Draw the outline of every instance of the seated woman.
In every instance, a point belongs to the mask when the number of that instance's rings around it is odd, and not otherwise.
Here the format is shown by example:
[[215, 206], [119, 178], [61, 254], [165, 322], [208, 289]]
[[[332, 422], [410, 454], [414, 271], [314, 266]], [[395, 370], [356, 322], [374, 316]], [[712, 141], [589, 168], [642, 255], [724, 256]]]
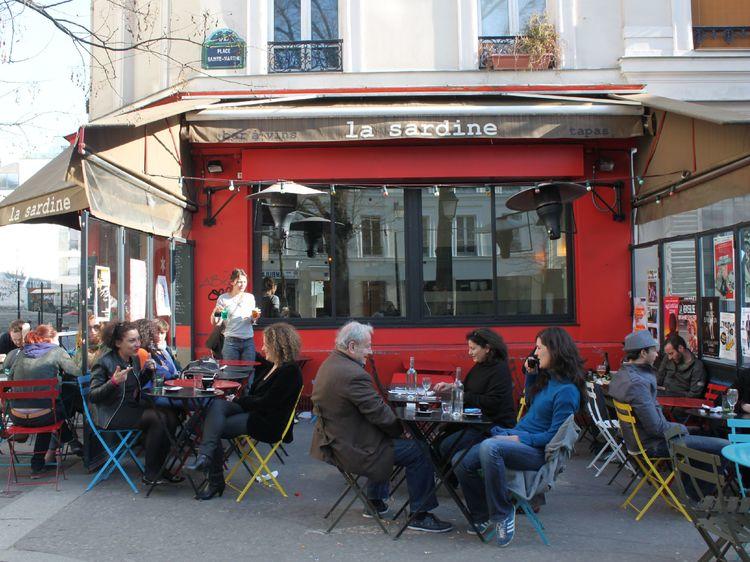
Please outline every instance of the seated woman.
[[515, 510], [508, 495], [506, 469], [535, 471], [542, 467], [545, 461], [545, 447], [566, 419], [580, 408], [584, 394], [583, 361], [570, 335], [560, 327], [550, 327], [537, 334], [535, 355], [525, 361], [526, 381], [526, 395], [529, 402], [529, 411], [513, 429], [497, 426], [490, 430], [493, 436], [472, 447], [456, 468], [456, 474], [464, 493], [468, 508], [478, 528], [483, 532], [494, 528], [498, 546], [507, 546], [513, 538], [515, 527]]
[[301, 346], [300, 336], [291, 325], [284, 323], [275, 323], [264, 329], [262, 350], [268, 362], [257, 368], [255, 378], [248, 395], [236, 397], [234, 401], [214, 400], [209, 408], [203, 430], [203, 436], [197, 460], [186, 469], [208, 471], [208, 488], [197, 496], [202, 500], [208, 500], [217, 495], [222, 496], [225, 486], [223, 472], [224, 452], [220, 440], [246, 435], [263, 442], [274, 443], [283, 437], [286, 443], [292, 441], [292, 427], [286, 436], [281, 435], [292, 413], [302, 386], [302, 374], [296, 362]]
[[[507, 361], [508, 351], [503, 338], [493, 330], [486, 328], [471, 330], [466, 336], [468, 354], [475, 363], [464, 378], [464, 407], [473, 407], [482, 409], [483, 415], [491, 419], [495, 425], [508, 428], [515, 426], [515, 408], [513, 398], [513, 383]], [[441, 453], [445, 455], [473, 446], [488, 436], [483, 426], [470, 426], [467, 430], [465, 424], [448, 424], [445, 435], [440, 446]], [[451, 392], [453, 383], [437, 383], [434, 388], [436, 392]]]
[[173, 434], [177, 425], [176, 413], [167, 408], [153, 408], [144, 403], [141, 394], [142, 387], [152, 378], [153, 370], [142, 369], [137, 358], [140, 345], [140, 337], [135, 324], [130, 322], [111, 322], [101, 329], [102, 343], [112, 350], [102, 356], [93, 368], [89, 398], [93, 418], [96, 425], [104, 429], [141, 429], [145, 435], [145, 472], [142, 483], [149, 485], [156, 483], [183, 481], [182, 477], [167, 473], [159, 477], [159, 471], [170, 450], [170, 441], [164, 425]]
[[[42, 324], [25, 336], [23, 347], [17, 352], [17, 356], [13, 359], [8, 378], [14, 381], [58, 378], [62, 381], [63, 374], [74, 377], [80, 376], [80, 371], [68, 354], [58, 343], [56, 330], [50, 325]], [[49, 400], [14, 400], [9, 414], [14, 424], [27, 427], [39, 427], [52, 424], [54, 419], [60, 420], [65, 417], [66, 409], [63, 404], [62, 393], [55, 406], [56, 410], [53, 415]], [[36, 436], [34, 451], [31, 461], [32, 477], [37, 477], [46, 470], [46, 460], [52, 460], [49, 456], [45, 459], [51, 444], [51, 434], [41, 434]], [[66, 422], [61, 426], [61, 435], [63, 442], [71, 442], [71, 452], [82, 455], [82, 446], [76, 439]]]
[[[168, 323], [162, 319], [154, 320], [141, 319], [134, 321], [139, 333], [141, 346], [137, 353], [141, 368], [153, 372], [153, 378], [160, 376], [163, 381], [179, 378], [179, 371], [176, 362], [166, 344], [166, 337], [169, 327]], [[174, 408], [178, 405], [166, 398], [156, 398], [156, 403], [161, 406]], [[141, 388], [150, 390], [153, 386], [153, 382], [150, 378]]]

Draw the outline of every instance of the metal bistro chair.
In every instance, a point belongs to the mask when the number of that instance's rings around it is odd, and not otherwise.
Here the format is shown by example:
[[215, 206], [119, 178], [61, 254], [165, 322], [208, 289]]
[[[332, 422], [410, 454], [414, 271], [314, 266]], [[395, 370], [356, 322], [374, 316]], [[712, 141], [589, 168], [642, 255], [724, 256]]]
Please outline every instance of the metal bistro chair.
[[[626, 466], [629, 471], [635, 474], [635, 470], [631, 465], [622, 449], [623, 444], [618, 434], [619, 426], [619, 422], [615, 420], [604, 419], [599, 406], [599, 401], [593, 382], [586, 382], [587, 394], [587, 400], [586, 404], [588, 413], [605, 442], [593, 459], [586, 467], [595, 469], [595, 477], [598, 477], [610, 463], [614, 460], [618, 461]], [[606, 454], [607, 454], [602, 465], [597, 467], [596, 463]]]
[[[731, 418], [727, 420], [728, 427], [732, 430], [728, 437], [729, 441], [733, 444], [740, 443], [750, 443], [750, 419], [743, 419]], [[735, 464], [737, 482], [742, 496], [747, 498], [748, 491], [743, 482], [739, 465]], [[745, 429], [749, 432], [739, 434], [738, 429]]]
[[[59, 479], [61, 472], [64, 478], [64, 470], [62, 464], [62, 450], [60, 432], [64, 420], [57, 418], [56, 402], [59, 395], [58, 378], [44, 379], [0, 382], [0, 415], [3, 419], [0, 425], [4, 428], [2, 433], [6, 436], [9, 450], [8, 478], [5, 492], [9, 491], [13, 481], [20, 486], [54, 484], [59, 491]], [[54, 480], [46, 480], [22, 484], [18, 482], [17, 465], [18, 454], [15, 449], [15, 437], [23, 435], [30, 436], [48, 433], [57, 438], [55, 449], [56, 463]], [[49, 408], [53, 418], [51, 423], [45, 426], [33, 427], [7, 423], [10, 416], [11, 403], [16, 400], [33, 400], [41, 402], [49, 401]]]
[[[107, 459], [88, 485], [85, 491], [89, 491], [100, 481], [108, 478], [116, 468], [119, 471], [134, 493], [139, 493], [137, 488], [123, 467], [122, 462], [126, 454], [132, 458], [142, 475], [145, 469], [131, 448], [141, 433], [141, 430], [125, 429], [104, 429], [96, 427], [90, 412], [88, 403], [91, 375], [86, 375], [78, 378], [79, 387], [82, 397], [85, 418], [90, 427], [92, 433], [100, 443], [107, 455]], [[105, 435], [116, 435], [117, 441], [114, 447], [105, 439]]]
[[[689, 448], [677, 438], [669, 442], [673, 465], [677, 475], [677, 491], [684, 503], [693, 524], [709, 548], [699, 560], [706, 561], [713, 559], [725, 562], [727, 550], [732, 547], [742, 561], [750, 561], [750, 557], [744, 545], [750, 542], [750, 499], [725, 495], [726, 483], [722, 468], [722, 460], [719, 456]], [[689, 482], [692, 488], [692, 498], [687, 492], [685, 482]], [[713, 489], [713, 495], [708, 495], [703, 489]]]
[[[620, 507], [624, 508], [631, 507], [637, 512], [636, 521], [640, 520], [651, 507], [658, 497], [662, 497], [666, 504], [680, 512], [686, 519], [691, 520], [683, 505], [677, 498], [671, 489], [670, 485], [675, 476], [675, 472], [671, 469], [665, 477], [660, 470], [663, 464], [670, 463], [670, 459], [666, 457], [650, 457], [644, 447], [641, 440], [636, 426], [637, 422], [631, 405], [614, 400], [614, 404], [621, 430], [624, 434], [626, 429], [632, 432], [636, 447], [632, 450], [626, 441], [627, 452], [634, 461], [642, 474], [642, 478]], [[632, 501], [640, 490], [648, 482], [655, 490], [645, 505], [639, 509]]]
[[[261, 455], [258, 448], [259, 441], [247, 435], [238, 436], [232, 440], [239, 457], [227, 475], [225, 481], [228, 486], [239, 493], [236, 501], [241, 502], [245, 495], [256, 481], [260, 482], [269, 487], [276, 488], [283, 497], [288, 497], [287, 493], [278, 481], [273, 472], [268, 466], [268, 462], [271, 460], [283, 441], [293, 423], [297, 405], [302, 394], [300, 391], [280, 439], [274, 443], [269, 443], [270, 449], [266, 456]], [[243, 487], [236, 486], [231, 481], [240, 466], [245, 466], [250, 477]]]

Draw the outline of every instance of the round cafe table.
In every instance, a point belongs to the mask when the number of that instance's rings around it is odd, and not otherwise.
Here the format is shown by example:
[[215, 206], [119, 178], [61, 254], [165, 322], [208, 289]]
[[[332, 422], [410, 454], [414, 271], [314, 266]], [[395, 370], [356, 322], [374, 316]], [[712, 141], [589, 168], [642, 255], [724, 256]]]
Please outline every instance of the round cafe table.
[[742, 443], [740, 444], [733, 444], [724, 447], [721, 452], [724, 457], [735, 463], [746, 467], [750, 467], [750, 443]]
[[684, 410], [689, 415], [698, 418], [705, 419], [726, 424], [726, 420], [734, 418], [739, 419], [750, 419], [750, 415], [732, 415], [722, 412], [713, 413], [703, 408], [692, 408]]
[[[171, 387], [179, 386], [189, 388], [202, 388], [202, 379], [198, 377], [188, 379], [172, 379], [164, 381], [164, 385]], [[239, 382], [217, 379], [213, 381], [213, 388], [217, 389], [225, 393], [231, 393], [241, 388], [241, 384]]]

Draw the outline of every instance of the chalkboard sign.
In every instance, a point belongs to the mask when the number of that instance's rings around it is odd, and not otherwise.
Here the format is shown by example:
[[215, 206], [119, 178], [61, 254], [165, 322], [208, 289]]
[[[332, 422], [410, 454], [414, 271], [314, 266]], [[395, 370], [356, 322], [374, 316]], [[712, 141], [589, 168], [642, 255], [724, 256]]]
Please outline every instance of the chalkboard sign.
[[173, 282], [174, 306], [175, 324], [191, 326], [192, 316], [193, 286], [193, 249], [191, 245], [182, 243], [175, 243], [174, 249], [172, 253], [173, 267]]

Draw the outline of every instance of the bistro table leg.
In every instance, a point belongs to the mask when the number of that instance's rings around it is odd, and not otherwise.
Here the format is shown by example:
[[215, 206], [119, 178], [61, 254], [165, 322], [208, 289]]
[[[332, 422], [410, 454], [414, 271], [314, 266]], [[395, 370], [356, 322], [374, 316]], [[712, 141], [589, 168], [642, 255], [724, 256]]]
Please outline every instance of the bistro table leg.
[[[454, 448], [443, 458], [433, 443], [422, 430], [416, 420], [402, 420], [406, 424], [417, 440], [425, 442], [428, 446], [432, 462], [438, 477], [435, 486], [435, 494], [443, 484], [454, 472], [456, 464], [460, 463], [469, 451], [470, 447], [463, 449], [459, 454], [454, 464], [451, 457]], [[459, 508], [469, 524], [471, 525], [480, 541], [484, 543], [486, 540], [473, 521], [467, 508], [455, 490], [450, 486], [445, 487], [454, 501]], [[415, 509], [409, 516], [394, 538], [395, 541], [400, 537], [419, 511]], [[461, 430], [463, 434], [468, 427]], [[406, 507], [404, 505], [399, 513]], [[428, 430], [428, 434], [433, 433]]]

